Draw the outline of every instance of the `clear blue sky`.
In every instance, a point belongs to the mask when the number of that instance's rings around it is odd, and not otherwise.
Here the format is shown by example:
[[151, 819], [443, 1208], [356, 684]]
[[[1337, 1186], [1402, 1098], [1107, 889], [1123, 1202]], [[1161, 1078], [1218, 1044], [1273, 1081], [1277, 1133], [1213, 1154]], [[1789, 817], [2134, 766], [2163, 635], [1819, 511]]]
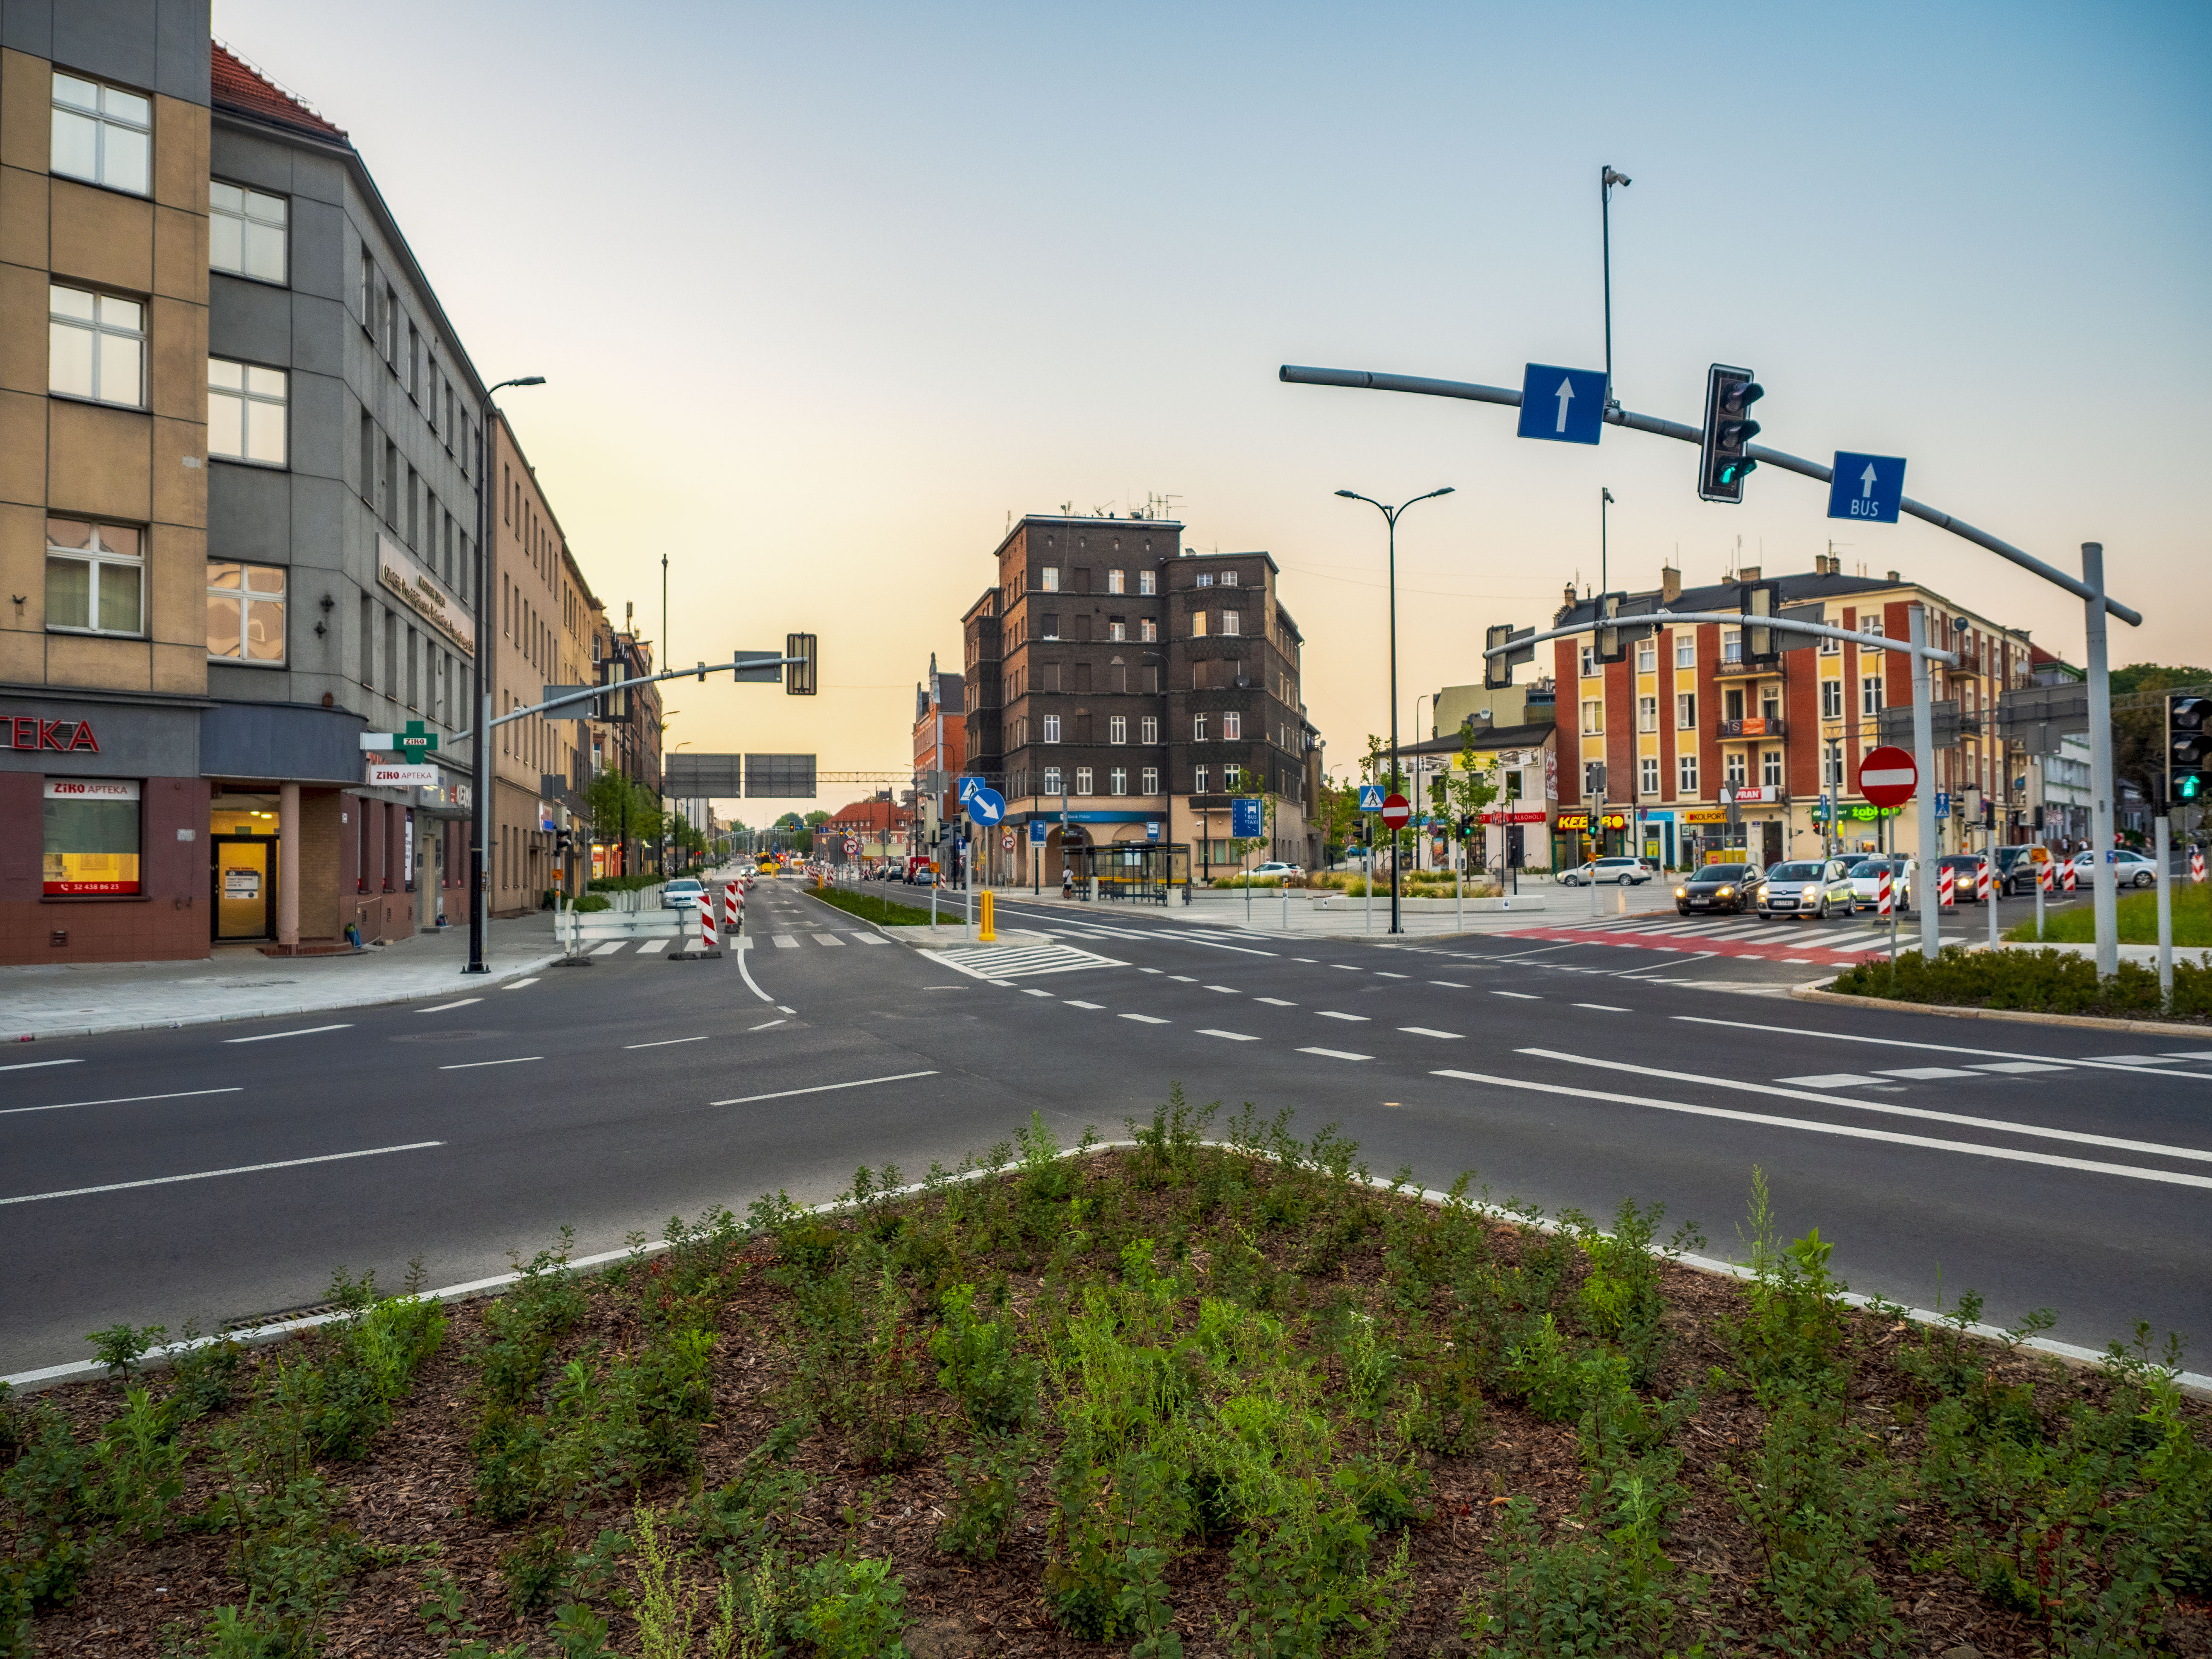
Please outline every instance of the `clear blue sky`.
[[1172, 491], [1199, 546], [1270, 549], [1307, 640], [1307, 700], [1338, 762], [1386, 723], [1380, 521], [1334, 488], [1394, 498], [1450, 483], [1459, 493], [1409, 514], [1401, 541], [1401, 698], [1475, 678], [1481, 626], [1546, 620], [1568, 580], [1596, 578], [1598, 488], [1613, 488], [1613, 585], [1649, 586], [1676, 550], [1688, 581], [1712, 580], [1732, 558], [1802, 571], [1835, 534], [1847, 568], [1895, 568], [2078, 656], [2081, 605], [1932, 528], [1832, 525], [1819, 486], [1765, 470], [1740, 509], [1699, 503], [1689, 447], [1613, 430], [1595, 450], [1516, 441], [1509, 410], [1277, 384], [1283, 361], [1516, 383], [1524, 361], [1601, 364], [1597, 168], [1610, 161], [1635, 179], [1613, 205], [1615, 382], [1628, 408], [1694, 422], [1709, 362], [1753, 366], [1766, 387], [1763, 441], [1819, 459], [1844, 447], [1909, 457], [1908, 491], [2072, 568], [2081, 540], [2103, 540], [2113, 590], [2149, 614], [2143, 629], [2115, 629], [2114, 659], [2206, 660], [2212, 588], [2204, 508], [2212, 12], [2203, 7], [1016, 6], [386, 4], [372, 29], [345, 9], [216, 0], [216, 33], [351, 131], [486, 375], [548, 374], [507, 405], [598, 593], [659, 632], [659, 557], [672, 557], [671, 656], [680, 662], [818, 631], [825, 691], [814, 705], [721, 683], [678, 687], [675, 739], [697, 749], [815, 750], [825, 768], [903, 768], [913, 686], [933, 650], [957, 667], [960, 613], [986, 586], [1007, 512], [1126, 507]]

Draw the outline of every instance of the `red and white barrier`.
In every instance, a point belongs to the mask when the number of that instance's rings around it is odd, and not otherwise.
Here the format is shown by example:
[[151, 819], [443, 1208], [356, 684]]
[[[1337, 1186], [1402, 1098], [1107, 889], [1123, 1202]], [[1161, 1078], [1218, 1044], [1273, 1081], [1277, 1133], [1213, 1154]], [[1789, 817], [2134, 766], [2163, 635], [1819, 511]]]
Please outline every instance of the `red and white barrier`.
[[1886, 867], [1878, 876], [1878, 914], [1887, 918], [1893, 914], [1893, 874]]
[[1977, 873], [1977, 895], [1978, 901], [1984, 903], [1993, 902], [1993, 869], [1990, 862], [1985, 859], [1978, 866]]
[[1939, 907], [1946, 911], [1955, 908], [1955, 872], [1952, 866], [1946, 865], [1939, 867]]
[[741, 931], [743, 902], [738, 882], [733, 879], [725, 883], [723, 899], [723, 919], [726, 929], [733, 937]]
[[702, 903], [697, 909], [702, 937], [701, 948], [702, 951], [712, 951], [719, 949], [716, 930], [716, 924], [712, 903]]
[[2193, 883], [2203, 883], [2207, 878], [2207, 867], [2205, 857], [2202, 848], [2192, 848], [2190, 860], [2190, 873]]
[[2046, 895], [2052, 890], [2057, 875], [2057, 865], [2047, 861], [2037, 866], [2038, 888]]
[[2063, 884], [2064, 891], [2069, 896], [2076, 893], [2078, 875], [2076, 865], [2069, 859], [2063, 866]]

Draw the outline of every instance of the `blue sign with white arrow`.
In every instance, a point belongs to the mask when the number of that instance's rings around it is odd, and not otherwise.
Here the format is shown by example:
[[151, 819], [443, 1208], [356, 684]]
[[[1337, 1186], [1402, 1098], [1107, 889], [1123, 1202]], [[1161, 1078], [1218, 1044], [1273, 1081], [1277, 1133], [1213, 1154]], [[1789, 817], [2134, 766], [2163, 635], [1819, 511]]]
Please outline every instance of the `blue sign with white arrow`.
[[1951, 797], [1948, 792], [1937, 792], [1935, 796], [1935, 817], [1940, 819], [1948, 818], [1950, 815]]
[[1004, 819], [1006, 802], [999, 793], [984, 787], [979, 781], [973, 789], [964, 792], [963, 799], [969, 817], [977, 823], [986, 826], [995, 824]]
[[1827, 517], [1894, 525], [1899, 520], [1906, 463], [1905, 458], [1879, 456], [1848, 452], [1835, 453]]
[[1533, 363], [1526, 365], [1517, 434], [1520, 437], [1595, 445], [1600, 442], [1606, 398], [1606, 375], [1602, 371], [1576, 369]]
[[1232, 799], [1231, 816], [1231, 836], [1237, 838], [1253, 838], [1264, 835], [1263, 805], [1260, 799], [1238, 797]]
[[1370, 783], [1359, 787], [1358, 808], [1361, 812], [1380, 812], [1384, 803], [1384, 792], [1379, 785]]

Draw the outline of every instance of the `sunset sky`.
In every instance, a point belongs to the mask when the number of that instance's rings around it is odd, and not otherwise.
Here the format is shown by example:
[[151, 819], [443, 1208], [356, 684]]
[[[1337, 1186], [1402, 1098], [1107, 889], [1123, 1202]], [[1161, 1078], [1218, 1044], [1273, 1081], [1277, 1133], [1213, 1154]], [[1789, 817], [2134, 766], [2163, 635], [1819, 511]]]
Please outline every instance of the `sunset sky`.
[[2078, 659], [2082, 607], [2059, 591], [1932, 527], [1832, 524], [1820, 486], [1762, 470], [1741, 508], [1699, 503], [1692, 447], [1615, 428], [1596, 449], [1516, 441], [1510, 410], [1277, 383], [1285, 361], [1518, 385], [1524, 362], [1602, 366], [1598, 168], [1631, 175], [1613, 214], [1616, 389], [1628, 409], [1695, 422], [1710, 362], [1753, 366], [1765, 386], [1762, 442], [1824, 462], [1838, 447], [1907, 456], [1906, 490], [2071, 570], [2082, 540], [2104, 542], [2112, 589], [2148, 618], [2114, 630], [2113, 660], [2205, 661], [2212, 586], [2205, 508], [2212, 13], [2199, 6], [1705, 7], [599, 5], [389, 0], [375, 12], [283, 0], [216, 0], [216, 33], [351, 133], [486, 380], [546, 374], [505, 404], [597, 594], [660, 635], [659, 558], [672, 561], [666, 659], [679, 664], [818, 632], [823, 692], [811, 703], [719, 679], [674, 686], [672, 741], [698, 750], [815, 750], [823, 769], [905, 771], [914, 685], [934, 650], [949, 668], [1010, 512], [1128, 508], [1172, 494], [1194, 546], [1271, 550], [1306, 641], [1306, 699], [1340, 769], [1388, 720], [1381, 520], [1336, 488], [1393, 499], [1455, 485], [1408, 514], [1401, 537], [1401, 720], [1412, 731], [1415, 695], [1474, 678], [1486, 623], [1546, 623], [1569, 580], [1597, 580], [1599, 489], [1612, 488], [1612, 585], [1648, 587], [1671, 558], [1697, 583], [1735, 561], [1802, 572], [1833, 536], [1845, 568], [1896, 569]]

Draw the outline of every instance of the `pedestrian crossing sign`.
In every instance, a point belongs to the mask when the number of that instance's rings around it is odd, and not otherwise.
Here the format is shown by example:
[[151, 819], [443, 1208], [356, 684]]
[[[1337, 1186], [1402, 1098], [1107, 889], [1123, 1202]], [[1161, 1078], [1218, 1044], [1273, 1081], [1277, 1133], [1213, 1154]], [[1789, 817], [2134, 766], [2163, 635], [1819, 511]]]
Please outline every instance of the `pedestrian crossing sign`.
[[1380, 812], [1384, 803], [1384, 792], [1379, 785], [1371, 783], [1361, 786], [1358, 799], [1359, 810], [1364, 812]]

